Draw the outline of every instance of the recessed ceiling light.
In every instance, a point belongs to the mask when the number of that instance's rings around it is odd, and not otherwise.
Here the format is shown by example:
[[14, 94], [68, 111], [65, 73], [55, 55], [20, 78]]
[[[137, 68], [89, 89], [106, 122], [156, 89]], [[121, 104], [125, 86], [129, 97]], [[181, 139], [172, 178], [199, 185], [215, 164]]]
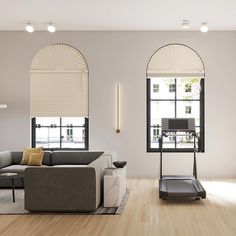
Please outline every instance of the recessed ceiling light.
[[51, 23], [47, 26], [47, 30], [51, 33], [54, 33], [56, 30], [55, 26]]
[[200, 31], [204, 33], [208, 32], [209, 28], [208, 30], [208, 27], [206, 23], [202, 23], [202, 25], [200, 29]]
[[189, 29], [190, 27], [189, 21], [187, 20], [183, 20], [182, 23], [182, 28], [185, 29]]
[[6, 104], [0, 104], [0, 109], [4, 109], [8, 107], [7, 106]]
[[25, 28], [26, 31], [30, 33], [33, 33], [34, 31], [34, 27], [29, 23], [28, 23]]

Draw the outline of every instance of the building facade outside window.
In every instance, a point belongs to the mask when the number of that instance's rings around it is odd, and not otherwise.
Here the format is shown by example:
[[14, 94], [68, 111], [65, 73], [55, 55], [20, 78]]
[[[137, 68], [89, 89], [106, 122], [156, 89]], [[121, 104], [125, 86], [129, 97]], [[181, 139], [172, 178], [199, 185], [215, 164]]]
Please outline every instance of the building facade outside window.
[[169, 90], [170, 94], [171, 92], [175, 92], [175, 84], [169, 84]]
[[153, 91], [154, 93], [158, 93], [159, 91], [159, 84], [153, 84]]
[[185, 114], [191, 114], [191, 106], [185, 106]]
[[158, 140], [159, 136], [159, 129], [155, 128], [153, 130], [153, 140], [156, 141]]

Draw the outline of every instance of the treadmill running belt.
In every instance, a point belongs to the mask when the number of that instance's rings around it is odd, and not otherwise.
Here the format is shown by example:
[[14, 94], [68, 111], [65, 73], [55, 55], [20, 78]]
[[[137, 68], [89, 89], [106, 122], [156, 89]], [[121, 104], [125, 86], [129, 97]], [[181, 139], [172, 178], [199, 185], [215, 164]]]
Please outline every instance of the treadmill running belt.
[[187, 197], [189, 196], [194, 197], [196, 196], [197, 198], [198, 194], [196, 189], [194, 186], [194, 182], [193, 184], [192, 180], [164, 180], [168, 194], [168, 196], [183, 196]]

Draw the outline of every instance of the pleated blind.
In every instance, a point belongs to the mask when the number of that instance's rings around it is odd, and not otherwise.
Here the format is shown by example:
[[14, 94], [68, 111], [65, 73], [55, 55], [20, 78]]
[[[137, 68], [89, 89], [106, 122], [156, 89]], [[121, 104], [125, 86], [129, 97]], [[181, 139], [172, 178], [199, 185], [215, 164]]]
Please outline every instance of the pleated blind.
[[147, 76], [150, 77], [204, 77], [204, 67], [201, 59], [197, 53], [193, 50], [185, 45], [179, 44], [171, 44], [166, 46], [165, 46], [158, 50], [151, 58], [148, 65], [147, 72]]
[[88, 69], [86, 61], [78, 50], [68, 45], [62, 44], [54, 44], [43, 49], [36, 55], [32, 63], [31, 68], [30, 102], [30, 113], [32, 117], [88, 117]]

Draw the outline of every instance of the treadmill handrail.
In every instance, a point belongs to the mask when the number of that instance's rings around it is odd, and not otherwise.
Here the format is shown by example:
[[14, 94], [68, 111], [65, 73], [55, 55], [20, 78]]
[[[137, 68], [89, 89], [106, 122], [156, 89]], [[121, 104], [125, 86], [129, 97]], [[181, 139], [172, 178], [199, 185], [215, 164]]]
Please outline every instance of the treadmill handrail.
[[[165, 137], [169, 137], [165, 135], [167, 134], [166, 133], [168, 132], [162, 131], [158, 141], [159, 141], [160, 151], [160, 179], [164, 178], [163, 177], [162, 164], [163, 160], [162, 162], [163, 154], [163, 136]], [[197, 172], [196, 155], [196, 141], [195, 139], [199, 137], [197, 136], [195, 131], [192, 131], [191, 134], [187, 135], [188, 136], [192, 135], [194, 139], [194, 145], [193, 152], [194, 156], [193, 171], [193, 178], [194, 176], [196, 180], [197, 178]], [[191, 132], [189, 131], [181, 131], [184, 132]], [[178, 136], [177, 134], [176, 136]]]

